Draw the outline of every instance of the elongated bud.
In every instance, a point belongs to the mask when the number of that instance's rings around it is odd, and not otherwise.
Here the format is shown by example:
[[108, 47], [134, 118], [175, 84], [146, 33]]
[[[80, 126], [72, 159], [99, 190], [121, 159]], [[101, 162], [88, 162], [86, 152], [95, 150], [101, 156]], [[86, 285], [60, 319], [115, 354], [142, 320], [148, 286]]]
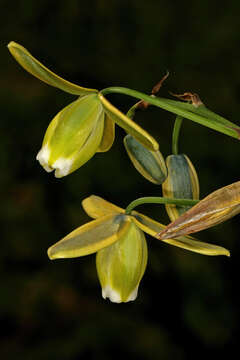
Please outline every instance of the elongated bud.
[[[167, 157], [166, 162], [168, 170], [168, 176], [166, 180], [162, 185], [163, 196], [165, 197], [186, 199], [190, 199], [199, 200], [199, 184], [197, 174], [193, 165], [187, 156], [183, 154], [179, 155], [171, 155]], [[175, 220], [182, 214], [188, 210], [191, 206], [182, 206], [171, 204], [166, 204], [165, 207], [171, 221]]]
[[155, 184], [162, 184], [167, 176], [167, 170], [165, 162], [163, 157], [160, 151], [152, 151], [146, 148], [131, 135], [127, 135], [124, 139], [124, 145], [129, 157], [137, 171], [144, 177], [151, 182]]
[[103, 249], [98, 252], [96, 260], [98, 276], [102, 287], [102, 296], [105, 298], [109, 298], [111, 301], [116, 303], [132, 301], [136, 299], [140, 281], [145, 271], [147, 260], [147, 246], [144, 234], [127, 215], [121, 215], [126, 217], [126, 221], [122, 228], [118, 232], [119, 240], [113, 244]]
[[37, 159], [47, 172], [55, 170], [55, 177], [62, 177], [76, 170], [92, 157], [96, 152], [102, 140], [104, 124], [104, 113], [100, 102], [96, 94], [92, 94], [80, 98], [66, 107], [56, 115], [49, 125], [43, 141], [42, 148], [37, 155]]
[[239, 213], [240, 213], [240, 181], [237, 182], [219, 189], [210, 194], [173, 222], [168, 225], [163, 231], [156, 235], [160, 240], [175, 238], [179, 236], [185, 235], [203, 230], [216, 225], [225, 221]]

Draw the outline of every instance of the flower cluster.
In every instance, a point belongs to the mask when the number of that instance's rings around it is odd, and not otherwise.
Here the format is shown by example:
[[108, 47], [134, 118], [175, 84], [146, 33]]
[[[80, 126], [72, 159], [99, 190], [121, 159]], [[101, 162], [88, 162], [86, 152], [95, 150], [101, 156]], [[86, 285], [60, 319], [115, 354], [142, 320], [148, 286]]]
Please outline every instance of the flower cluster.
[[[130, 203], [125, 210], [97, 196], [93, 195], [83, 200], [82, 205], [87, 214], [94, 219], [73, 231], [48, 249], [49, 259], [74, 258], [96, 253], [97, 272], [102, 288], [102, 296], [118, 303], [135, 300], [140, 282], [146, 269], [148, 253], [145, 233], [161, 241], [196, 253], [207, 255], [230, 255], [228, 250], [220, 246], [198, 241], [188, 235], [215, 225], [226, 220], [240, 212], [240, 181], [215, 191], [199, 202], [199, 183], [197, 173], [187, 154], [178, 154], [178, 139], [180, 126], [184, 117], [239, 139], [240, 127], [206, 109], [196, 94], [187, 93], [177, 96], [192, 103], [157, 98], [156, 95], [167, 75], [154, 87], [150, 96], [125, 88], [108, 88], [108, 91], [124, 93], [142, 99], [139, 103], [135, 104], [126, 115], [113, 106], [105, 97], [106, 89], [100, 91], [79, 86], [63, 79], [51, 71], [36, 59], [23, 46], [11, 41], [8, 46], [12, 55], [24, 69], [42, 81], [78, 97], [56, 115], [50, 123], [45, 134], [41, 148], [37, 155], [37, 160], [47, 172], [54, 171], [57, 178], [63, 177], [77, 170], [98, 152], [106, 152], [111, 148], [115, 137], [115, 124], [121, 126], [127, 133], [124, 139], [124, 146], [133, 165], [142, 176], [155, 185], [161, 185], [163, 197], [140, 198]], [[165, 160], [155, 139], [133, 121], [136, 110], [141, 106], [147, 108], [149, 104], [156, 105], [177, 115], [173, 132], [173, 153]], [[171, 222], [166, 226], [134, 210], [135, 205], [146, 203], [164, 203]]]

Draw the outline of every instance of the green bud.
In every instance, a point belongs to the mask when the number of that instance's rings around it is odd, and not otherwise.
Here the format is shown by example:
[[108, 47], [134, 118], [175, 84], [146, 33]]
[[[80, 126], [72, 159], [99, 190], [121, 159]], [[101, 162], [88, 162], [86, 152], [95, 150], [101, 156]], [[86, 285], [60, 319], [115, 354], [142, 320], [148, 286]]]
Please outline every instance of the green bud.
[[124, 145], [129, 157], [137, 171], [144, 177], [151, 182], [155, 184], [162, 184], [165, 180], [167, 176], [167, 170], [164, 159], [160, 151], [154, 151], [150, 150], [145, 147], [138, 141], [132, 136], [128, 134], [124, 139]]
[[47, 172], [55, 171], [55, 177], [62, 177], [76, 170], [91, 158], [97, 151], [102, 139], [104, 126], [104, 112], [100, 101], [97, 94], [91, 94], [80, 98], [66, 107], [56, 115], [49, 125], [43, 141], [42, 148], [37, 155], [37, 159]]
[[109, 246], [98, 251], [96, 260], [98, 276], [102, 287], [102, 294], [103, 298], [109, 298], [111, 301], [116, 303], [132, 301], [136, 299], [140, 281], [145, 271], [147, 260], [147, 245], [143, 231], [138, 228], [133, 221], [130, 216], [124, 215], [117, 215], [125, 218], [122, 227], [118, 232], [118, 236], [119, 240]]
[[[199, 200], [199, 184], [197, 174], [193, 165], [187, 156], [183, 154], [178, 155], [171, 155], [167, 157], [166, 162], [168, 170], [168, 176], [166, 180], [162, 185], [163, 196], [173, 198], [190, 199]], [[166, 204], [165, 207], [171, 221], [175, 220], [182, 214], [192, 207], [190, 206], [182, 206], [171, 204]]]

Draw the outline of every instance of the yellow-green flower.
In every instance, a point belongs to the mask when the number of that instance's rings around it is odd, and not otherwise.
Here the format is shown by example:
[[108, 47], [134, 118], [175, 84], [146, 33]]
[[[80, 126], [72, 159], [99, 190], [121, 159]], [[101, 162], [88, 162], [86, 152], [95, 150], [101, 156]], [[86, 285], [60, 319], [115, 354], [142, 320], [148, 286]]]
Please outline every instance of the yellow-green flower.
[[[108, 298], [113, 302], [126, 302], [134, 300], [137, 297], [138, 287], [145, 270], [147, 261], [147, 247], [144, 232], [152, 236], [157, 238], [157, 234], [165, 228], [165, 226], [140, 213], [133, 211], [130, 216], [125, 214], [125, 210], [97, 196], [93, 195], [83, 200], [82, 205], [88, 215], [94, 219], [94, 220], [76, 229], [54, 245], [48, 249], [48, 255], [50, 259], [67, 258], [75, 258], [97, 252], [97, 270], [102, 289], [102, 294], [104, 298]], [[164, 242], [185, 249], [202, 254], [209, 255], [225, 255], [229, 256], [229, 251], [222, 247], [198, 241], [188, 236], [183, 236], [176, 239], [167, 239], [162, 241]]]
[[48, 84], [69, 93], [80, 96], [79, 98], [59, 112], [50, 123], [45, 135], [41, 149], [38, 154], [37, 159], [47, 172], [55, 170], [55, 177], [63, 177], [76, 170], [91, 158], [97, 152], [104, 152], [109, 150], [113, 144], [115, 133], [115, 122], [133, 136], [144, 145], [151, 150], [158, 150], [158, 143], [149, 134], [111, 104], [98, 90], [85, 88], [67, 81], [57, 75], [48, 69], [36, 59], [22, 46], [14, 42], [10, 42], [8, 46], [11, 53], [23, 68], [36, 77]]

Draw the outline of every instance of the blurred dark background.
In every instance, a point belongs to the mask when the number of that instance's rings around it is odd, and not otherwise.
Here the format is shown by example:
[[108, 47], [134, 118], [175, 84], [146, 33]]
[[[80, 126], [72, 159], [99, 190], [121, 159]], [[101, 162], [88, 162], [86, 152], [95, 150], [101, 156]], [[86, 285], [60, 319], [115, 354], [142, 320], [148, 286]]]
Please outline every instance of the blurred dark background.
[[[76, 227], [90, 220], [80, 207], [83, 198], [93, 193], [124, 207], [136, 197], [161, 194], [161, 188], [148, 182], [135, 171], [126, 154], [122, 142], [124, 131], [118, 127], [115, 143], [109, 152], [97, 155], [76, 172], [63, 179], [57, 179], [43, 170], [35, 159], [49, 122], [57, 112], [72, 101], [75, 97], [44, 84], [24, 71], [9, 54], [6, 45], [11, 40], [17, 41], [58, 74], [85, 87], [102, 88], [114, 85], [124, 86], [149, 93], [153, 85], [169, 70], [170, 75], [160, 92], [161, 96], [170, 96], [168, 92], [182, 93], [186, 91], [196, 91], [204, 103], [213, 110], [239, 125], [240, 72], [240, 43], [239, 1], [229, 1], [221, 7], [217, 1], [174, 2], [169, 0], [127, 1], [94, 0], [90, 1], [64, 0], [55, 1], [39, 0], [11, 1], [1, 0], [1, 40], [0, 55], [1, 67], [0, 176], [1, 206], [0, 311], [1, 323], [0, 353], [2, 359], [118, 359], [129, 356], [133, 359], [193, 359], [228, 357], [235, 351], [238, 358], [239, 312], [240, 297], [238, 290], [239, 283], [240, 235], [238, 216], [217, 227], [198, 234], [197, 238], [224, 246], [231, 250], [232, 258], [203, 256], [165, 245], [149, 237], [149, 261], [136, 301], [128, 304], [113, 304], [101, 298], [101, 291], [95, 268], [95, 256], [51, 262], [47, 257], [46, 249]], [[220, 187], [239, 180], [239, 165], [240, 145], [238, 141], [186, 120], [182, 128], [180, 144], [181, 151], [188, 155], [198, 171], [202, 197]], [[174, 116], [156, 108], [149, 108], [147, 112], [137, 114], [136, 120], [159, 141], [162, 153], [166, 156], [171, 153], [171, 134]], [[168, 223], [164, 208], [160, 205], [142, 206], [139, 210], [162, 222]], [[128, 97], [113, 95], [108, 98], [124, 112], [136, 101]]]

